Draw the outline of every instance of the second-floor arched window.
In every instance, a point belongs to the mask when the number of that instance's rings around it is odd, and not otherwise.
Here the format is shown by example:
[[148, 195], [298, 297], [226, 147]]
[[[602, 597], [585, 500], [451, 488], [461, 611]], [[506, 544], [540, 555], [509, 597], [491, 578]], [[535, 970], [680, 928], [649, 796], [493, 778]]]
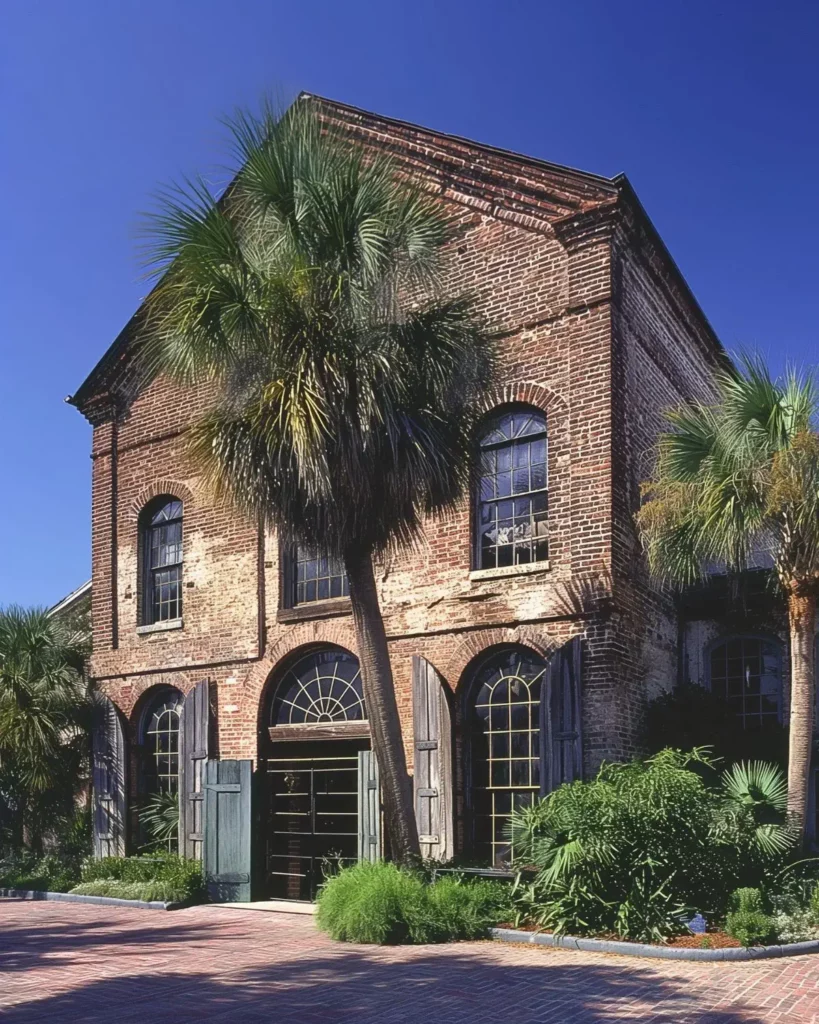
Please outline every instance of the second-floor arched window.
[[182, 573], [183, 551], [182, 540], [183, 508], [181, 500], [166, 495], [155, 500], [146, 507], [141, 518], [142, 574], [142, 623], [146, 625], [178, 619], [182, 617]]
[[480, 439], [480, 473], [476, 513], [475, 564], [477, 568], [495, 568], [542, 561], [548, 558], [547, 518], [548, 514], [547, 427], [545, 415], [535, 408], [522, 406], [499, 411], [487, 423]]

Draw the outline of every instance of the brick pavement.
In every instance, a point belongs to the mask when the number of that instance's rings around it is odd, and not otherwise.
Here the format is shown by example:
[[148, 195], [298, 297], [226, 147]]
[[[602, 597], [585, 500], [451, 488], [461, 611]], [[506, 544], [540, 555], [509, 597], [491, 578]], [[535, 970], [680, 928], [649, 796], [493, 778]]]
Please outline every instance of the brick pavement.
[[733, 965], [660, 962], [482, 942], [432, 947], [377, 948], [335, 944], [317, 932], [310, 918], [207, 906], [166, 913], [80, 905], [0, 901], [0, 1020], [10, 1024], [117, 1021], [162, 1024], [203, 1021], [290, 1024], [388, 1024], [435, 1021], [451, 1024], [539, 1024], [545, 1022], [671, 1024], [775, 1024], [819, 1022], [819, 957], [806, 957]]

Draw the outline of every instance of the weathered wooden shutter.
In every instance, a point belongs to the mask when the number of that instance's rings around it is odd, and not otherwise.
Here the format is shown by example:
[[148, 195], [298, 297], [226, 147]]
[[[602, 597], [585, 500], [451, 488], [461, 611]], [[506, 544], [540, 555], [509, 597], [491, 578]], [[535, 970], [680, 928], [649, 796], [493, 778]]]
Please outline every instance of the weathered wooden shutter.
[[181, 776], [180, 781], [181, 796], [180, 805], [180, 853], [189, 858], [202, 859], [204, 796], [204, 773], [209, 751], [210, 717], [209, 688], [207, 680], [197, 684], [185, 697], [182, 716], [182, 745], [180, 753]]
[[93, 761], [93, 849], [95, 858], [126, 856], [126, 750], [123, 726], [117, 709], [110, 699], [98, 693], [94, 698], [92, 743]]
[[248, 902], [251, 898], [251, 793], [252, 776], [250, 760], [210, 760], [205, 763], [205, 798], [203, 867], [209, 898], [214, 902]]
[[545, 795], [564, 783], [582, 778], [581, 660], [581, 638], [576, 636], [554, 652], [548, 666], [541, 694], [540, 715], [541, 749], [541, 793]]
[[414, 737], [414, 798], [416, 819], [422, 856], [446, 862], [454, 856], [454, 829], [450, 711], [445, 692], [443, 679], [431, 663], [422, 657], [415, 655], [412, 662]]
[[381, 831], [381, 807], [379, 775], [375, 754], [370, 750], [363, 750], [358, 753], [358, 860], [376, 861], [380, 859], [382, 854]]

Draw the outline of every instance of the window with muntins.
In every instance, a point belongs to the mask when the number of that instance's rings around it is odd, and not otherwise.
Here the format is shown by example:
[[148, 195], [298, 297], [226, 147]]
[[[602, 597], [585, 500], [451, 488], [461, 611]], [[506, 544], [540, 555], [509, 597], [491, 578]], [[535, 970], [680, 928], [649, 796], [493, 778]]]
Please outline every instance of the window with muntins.
[[710, 684], [712, 692], [724, 699], [728, 707], [737, 717], [745, 730], [757, 730], [780, 721], [782, 682], [780, 645], [776, 641], [750, 636], [731, 637], [713, 647], [710, 656]]
[[183, 512], [182, 502], [172, 497], [163, 497], [150, 505], [144, 514], [142, 543], [143, 549], [143, 624], [147, 625], [178, 619], [182, 617], [182, 574], [183, 552], [182, 538]]
[[473, 853], [492, 866], [510, 861], [511, 850], [506, 831], [512, 810], [530, 805], [540, 794], [540, 697], [547, 663], [534, 652], [523, 648], [505, 648], [490, 655], [478, 666], [469, 689], [467, 716], [470, 736], [471, 806]]
[[548, 515], [547, 426], [545, 414], [533, 408], [517, 408], [494, 415], [480, 439], [480, 474], [476, 523], [475, 563], [477, 568], [496, 568], [543, 561], [548, 558]]
[[343, 564], [337, 559], [298, 547], [291, 560], [291, 586], [290, 601], [292, 606], [349, 596], [348, 580]]
[[148, 795], [160, 792], [177, 792], [179, 783], [179, 744], [180, 722], [183, 699], [177, 690], [163, 690], [150, 702], [143, 715], [142, 743], [143, 767], [142, 790]]
[[366, 720], [359, 662], [354, 656], [339, 648], [328, 648], [313, 652], [297, 660], [284, 674], [272, 705], [270, 722], [271, 726], [314, 725]]

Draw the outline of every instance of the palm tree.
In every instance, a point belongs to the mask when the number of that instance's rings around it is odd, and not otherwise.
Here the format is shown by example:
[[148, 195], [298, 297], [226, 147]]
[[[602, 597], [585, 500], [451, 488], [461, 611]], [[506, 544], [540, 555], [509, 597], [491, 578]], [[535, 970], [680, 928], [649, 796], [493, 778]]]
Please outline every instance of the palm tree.
[[425, 516], [451, 510], [468, 482], [473, 427], [479, 396], [491, 380], [493, 345], [469, 298], [449, 293], [444, 249], [453, 229], [439, 203], [388, 159], [354, 147], [320, 117], [310, 100], [300, 100], [283, 116], [241, 114], [230, 122], [239, 170], [223, 196], [217, 199], [202, 181], [165, 191], [147, 225], [147, 260], [159, 280], [146, 305], [137, 347], [147, 372], [163, 372], [185, 382], [210, 381], [219, 397], [212, 412], [192, 428], [190, 451], [208, 483], [275, 527], [288, 545], [298, 543], [341, 559], [346, 569], [373, 745], [379, 763], [392, 853], [401, 860], [418, 856], [418, 840], [386, 635], [378, 601], [373, 562], [419, 539]]
[[738, 369], [717, 375], [718, 400], [712, 405], [695, 403], [667, 413], [672, 430], [660, 435], [655, 480], [645, 488], [648, 499], [637, 516], [652, 571], [660, 578], [686, 585], [702, 577], [715, 563], [739, 572], [753, 564], [753, 556], [763, 550], [770, 554], [787, 603], [791, 654], [791, 691], [787, 811], [803, 830], [806, 811], [814, 716], [814, 641], [819, 569], [819, 437], [816, 432], [817, 392], [812, 376], [791, 372], [783, 379], [773, 379], [761, 359], [744, 356]]
[[72, 632], [44, 611], [11, 607], [0, 611], [0, 804], [4, 805], [8, 840], [12, 846], [30, 845], [40, 853], [43, 835], [55, 826], [59, 818], [69, 818], [74, 810], [74, 798], [82, 783], [89, 750], [89, 710], [82, 670], [87, 644], [86, 636]]

